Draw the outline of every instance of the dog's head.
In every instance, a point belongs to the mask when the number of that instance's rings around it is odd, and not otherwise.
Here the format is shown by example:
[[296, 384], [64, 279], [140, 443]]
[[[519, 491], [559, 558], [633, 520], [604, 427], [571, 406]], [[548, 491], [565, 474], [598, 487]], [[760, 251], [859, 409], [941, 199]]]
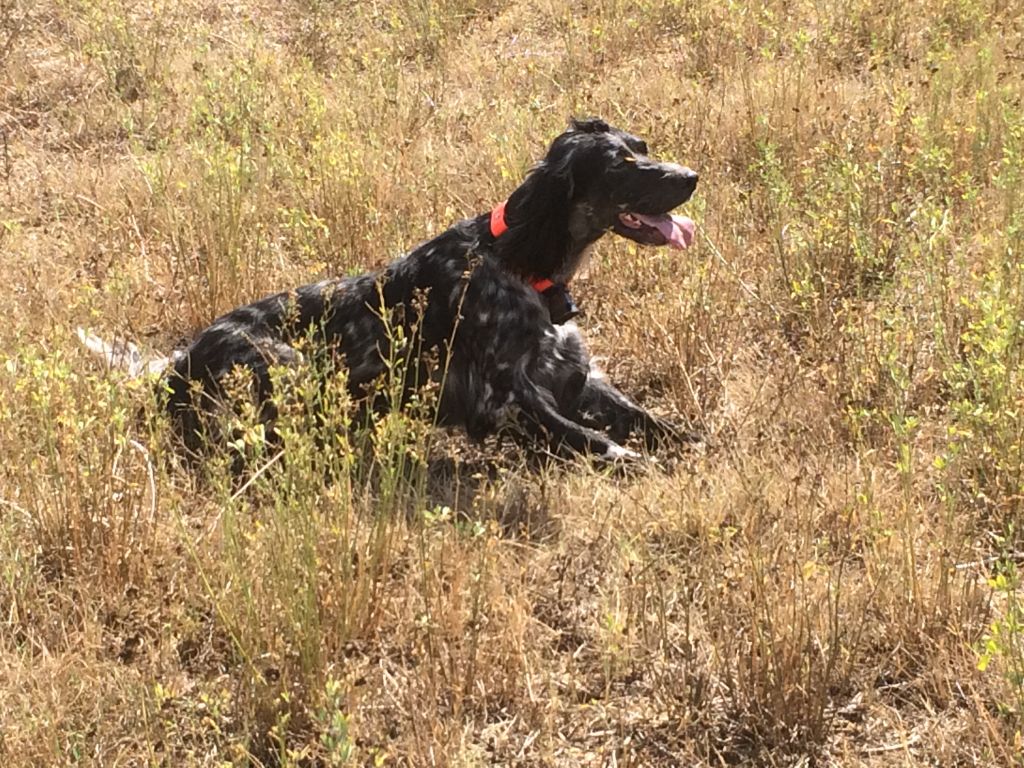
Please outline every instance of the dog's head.
[[672, 215], [671, 211], [688, 200], [696, 188], [698, 176], [694, 171], [673, 163], [655, 161], [650, 157], [647, 145], [642, 139], [613, 127], [598, 118], [572, 122], [569, 129], [554, 140], [544, 162], [564, 183], [570, 206], [570, 225], [576, 235], [598, 235], [610, 229], [641, 244], [685, 248], [693, 242], [695, 224], [687, 217]]
[[651, 159], [644, 140], [613, 127], [601, 119], [573, 120], [568, 129], [553, 141], [546, 155], [508, 200], [504, 211], [510, 234], [502, 236], [497, 247], [506, 264], [525, 275], [571, 277], [582, 251], [609, 230], [644, 245], [688, 247], [694, 239], [694, 221], [670, 212], [688, 200], [694, 191], [699, 176], [688, 168]]

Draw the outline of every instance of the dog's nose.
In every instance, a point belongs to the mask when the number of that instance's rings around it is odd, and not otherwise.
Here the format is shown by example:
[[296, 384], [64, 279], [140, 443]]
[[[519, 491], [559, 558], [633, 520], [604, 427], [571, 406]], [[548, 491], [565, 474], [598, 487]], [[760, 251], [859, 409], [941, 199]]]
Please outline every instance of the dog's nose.
[[699, 178], [697, 173], [690, 168], [670, 163], [666, 165], [666, 176], [673, 177], [680, 182], [690, 186], [695, 186]]
[[699, 178], [697, 173], [688, 167], [676, 166], [672, 175], [673, 180], [672, 185], [679, 193], [687, 198], [694, 193]]

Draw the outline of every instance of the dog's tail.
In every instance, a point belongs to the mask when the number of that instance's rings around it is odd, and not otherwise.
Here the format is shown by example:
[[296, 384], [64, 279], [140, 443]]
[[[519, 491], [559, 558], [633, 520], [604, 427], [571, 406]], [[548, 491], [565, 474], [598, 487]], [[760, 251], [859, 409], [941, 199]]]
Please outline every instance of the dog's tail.
[[165, 357], [144, 355], [132, 341], [118, 338], [110, 343], [80, 327], [75, 332], [84, 346], [98, 358], [102, 360], [109, 369], [125, 371], [131, 378], [138, 378], [148, 375], [159, 375], [177, 360], [181, 353], [177, 353]]

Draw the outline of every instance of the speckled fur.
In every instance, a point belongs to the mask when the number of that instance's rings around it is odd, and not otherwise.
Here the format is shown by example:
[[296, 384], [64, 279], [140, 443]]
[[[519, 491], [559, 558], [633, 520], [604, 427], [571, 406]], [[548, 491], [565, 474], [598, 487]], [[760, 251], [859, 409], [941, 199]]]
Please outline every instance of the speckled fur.
[[[169, 408], [188, 446], [195, 448], [203, 442], [203, 413], [219, 402], [223, 378], [238, 365], [251, 370], [267, 422], [274, 418], [270, 365], [302, 363], [296, 342], [307, 338], [331, 360], [346, 365], [351, 395], [365, 399], [384, 370], [391, 344], [385, 323], [402, 326], [406, 337], [418, 339], [413, 347], [434, 361], [434, 371], [446, 370], [438, 408], [438, 422], [462, 427], [475, 439], [496, 431], [511, 415], [529, 432], [547, 440], [551, 447], [618, 458], [636, 455], [616, 444], [639, 430], [650, 445], [667, 436], [686, 436], [642, 409], [616, 390], [592, 365], [576, 324], [553, 325], [539, 294], [527, 283], [529, 278], [548, 277], [563, 281], [570, 279], [595, 241], [608, 230], [617, 214], [639, 204], [669, 210], [691, 196], [697, 175], [677, 166], [652, 162], [642, 141], [596, 120], [575, 123], [554, 141], [547, 155], [506, 202], [507, 233], [492, 237], [487, 213], [461, 221], [376, 274], [320, 282], [266, 298], [219, 317], [175, 360], [169, 380]], [[408, 394], [431, 373], [420, 359], [420, 376], [407, 376]], [[636, 169], [647, 177], [626, 177]], [[641, 204], [628, 197], [646, 195]]]

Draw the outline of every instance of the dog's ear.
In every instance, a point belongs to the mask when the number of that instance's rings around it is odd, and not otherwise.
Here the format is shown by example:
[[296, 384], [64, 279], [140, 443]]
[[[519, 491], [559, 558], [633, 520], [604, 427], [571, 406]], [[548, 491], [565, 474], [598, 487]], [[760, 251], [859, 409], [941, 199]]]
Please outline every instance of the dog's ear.
[[507, 203], [506, 214], [510, 226], [514, 226], [514, 222], [529, 220], [533, 221], [546, 220], [559, 211], [566, 211], [575, 189], [572, 164], [573, 146], [562, 147], [560, 146], [534, 167], [522, 184], [510, 196]]
[[572, 198], [575, 189], [574, 164], [576, 156], [579, 152], [579, 141], [570, 140], [559, 146], [559, 151], [551, 152], [543, 162], [544, 172], [551, 188], [550, 192], [562, 197], [567, 201]]
[[582, 133], [606, 133], [612, 130], [609, 124], [601, 118], [592, 117], [581, 120], [574, 118], [569, 119], [570, 130]]
[[548, 219], [551, 214], [561, 210], [566, 210], [576, 188], [574, 173], [575, 160], [580, 150], [580, 145], [586, 142], [585, 135], [568, 131], [555, 139], [544, 158], [533, 168], [519, 188], [514, 191], [508, 200], [506, 211], [510, 227], [515, 220], [528, 220]]
[[562, 269], [569, 242], [568, 220], [577, 186], [575, 175], [581, 144], [585, 145], [588, 135], [570, 132], [560, 135], [553, 143], [544, 159], [537, 164], [518, 188], [512, 192], [506, 202], [505, 217], [509, 231], [498, 239], [496, 245], [499, 255], [508, 266], [526, 276], [556, 274]]

